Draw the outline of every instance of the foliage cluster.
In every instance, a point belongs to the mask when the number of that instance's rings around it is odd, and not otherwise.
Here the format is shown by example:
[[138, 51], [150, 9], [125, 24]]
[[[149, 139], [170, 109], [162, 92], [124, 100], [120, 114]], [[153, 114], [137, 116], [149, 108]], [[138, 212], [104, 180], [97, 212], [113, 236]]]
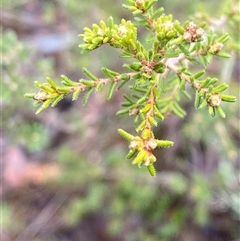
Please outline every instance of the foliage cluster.
[[[112, 17], [108, 17], [108, 22], [101, 20], [99, 25], [93, 23], [92, 28], [84, 27], [84, 33], [79, 35], [84, 43], [79, 45], [84, 54], [106, 44], [121, 50], [120, 57], [133, 60], [122, 65], [131, 72], [120, 73], [102, 66], [102, 71], [106, 78], [99, 78], [86, 68], [82, 69], [88, 79], [80, 79], [78, 83], [62, 74], [62, 87], [48, 77], [46, 83], [34, 82], [40, 90], [36, 93], [27, 94], [24, 96], [35, 99], [35, 105], [40, 105], [36, 113], [39, 113], [50, 106], [55, 107], [59, 101], [68, 95], [72, 93], [72, 101], [77, 100], [80, 93], [85, 92], [82, 103], [85, 105], [93, 91], [98, 92], [104, 85], [110, 85], [107, 98], [111, 99], [115, 90], [119, 90], [127, 84], [129, 91], [123, 94], [124, 100], [121, 105], [122, 109], [118, 111], [117, 115], [127, 114], [134, 117], [135, 129], [140, 135], [135, 136], [121, 129], [118, 130], [119, 134], [130, 142], [127, 159], [133, 159], [132, 163], [139, 166], [146, 165], [152, 177], [156, 175], [154, 164], [156, 160], [153, 151], [158, 147], [162, 148], [173, 146], [173, 141], [155, 139], [153, 128], [171, 112], [180, 117], [184, 117], [186, 112], [179, 104], [181, 97], [191, 98], [186, 85], [190, 86], [195, 95], [194, 105], [196, 109], [208, 108], [208, 113], [214, 117], [217, 113], [225, 119], [225, 114], [221, 106], [222, 102], [235, 102], [237, 97], [222, 93], [230, 87], [225, 83], [217, 84], [218, 79], [214, 77], [204, 76], [205, 70], [212, 61], [214, 56], [226, 58], [231, 56], [222, 50], [229, 37], [228, 32], [218, 36], [204, 23], [197, 24], [192, 21], [186, 21], [183, 25], [177, 20], [173, 20], [172, 15], [164, 15], [164, 8], [154, 9], [155, 0], [129, 0], [122, 6], [131, 11], [134, 17], [134, 22], [123, 19], [117, 25]], [[144, 27], [149, 34], [144, 44], [138, 38], [138, 32], [140, 27]], [[198, 71], [191, 71], [191, 64], [202, 65], [202, 69]]]

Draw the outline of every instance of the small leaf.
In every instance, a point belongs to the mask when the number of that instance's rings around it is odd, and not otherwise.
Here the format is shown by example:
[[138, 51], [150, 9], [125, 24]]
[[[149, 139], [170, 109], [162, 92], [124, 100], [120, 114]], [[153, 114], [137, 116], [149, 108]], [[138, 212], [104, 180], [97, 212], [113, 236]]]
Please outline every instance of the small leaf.
[[147, 97], [148, 96], [144, 96], [138, 100], [137, 103], [138, 105], [142, 104], [146, 101]]
[[100, 82], [96, 85], [95, 89], [95, 93], [96, 92], [100, 91], [103, 86], [103, 84], [104, 83]]
[[125, 67], [129, 69], [134, 71], [139, 72], [142, 67], [142, 64], [139, 62], [135, 62], [131, 64], [124, 64], [123, 67]]
[[61, 75], [61, 77], [63, 81], [61, 82], [65, 85], [70, 86], [78, 86], [78, 83], [74, 81], [73, 81], [66, 76], [65, 75]]
[[144, 120], [137, 126], [136, 131], [138, 132], [142, 130], [144, 129], [142, 128], [144, 128], [146, 124], [146, 120]]
[[207, 64], [210, 64], [212, 62], [213, 56], [212, 54], [208, 53], [206, 58], [207, 62]]
[[118, 133], [125, 139], [129, 141], [133, 141], [134, 140], [134, 136], [127, 132], [122, 129], [118, 129]]
[[50, 77], [47, 77], [46, 79], [47, 81], [51, 86], [52, 87], [55, 89], [56, 89], [57, 85]]
[[144, 161], [148, 155], [148, 152], [147, 151], [143, 149], [143, 150], [140, 151], [137, 155], [132, 162], [132, 164], [138, 164], [144, 162]]
[[202, 84], [201, 82], [201, 88], [205, 88], [206, 87], [210, 84], [211, 79], [209, 76], [205, 81], [204, 80]]
[[148, 27], [148, 23], [147, 20], [137, 17], [133, 18], [135, 19], [134, 24], [136, 26], [143, 26]]
[[83, 102], [82, 100], [83, 105], [87, 105], [85, 104], [87, 103], [91, 93], [92, 93], [93, 89], [94, 88], [91, 88], [87, 90], [86, 91], [83, 97]]
[[55, 93], [55, 90], [52, 88], [47, 85], [49, 84], [43, 84], [40, 86], [38, 87], [48, 93]]
[[134, 104], [135, 104], [135, 101], [130, 98], [130, 97], [125, 94], [123, 94], [123, 96], [129, 103]]
[[135, 150], [131, 149], [131, 151], [130, 149], [126, 157], [127, 159], [131, 159], [133, 157], [137, 154], [137, 150], [133, 149]]
[[100, 24], [101, 28], [104, 30], [108, 29], [107, 28], [106, 23], [102, 20], [101, 19]]
[[187, 56], [191, 55], [190, 54], [190, 52], [184, 47], [186, 46], [184, 46], [180, 44], [179, 46], [178, 44], [178, 46], [182, 53], [183, 53]]
[[131, 11], [133, 11], [137, 9], [135, 6], [128, 5], [126, 4], [122, 4], [122, 7]]
[[33, 106], [38, 106], [42, 104], [42, 101], [36, 100], [33, 102]]
[[131, 79], [129, 78], [130, 79], [125, 79], [122, 81], [120, 83], [117, 89], [118, 90], [119, 90]]
[[228, 90], [229, 85], [228, 85], [224, 83], [222, 84], [221, 84], [218, 86], [214, 88], [213, 88], [212, 92], [215, 93], [219, 93], [225, 91], [227, 88]]
[[42, 112], [45, 108], [42, 106], [40, 106], [35, 113], [36, 114], [38, 114]]
[[205, 74], [205, 70], [202, 70], [193, 75], [193, 78], [196, 79], [200, 78], [201, 76]]
[[117, 82], [112, 82], [109, 89], [107, 98], [109, 101], [112, 97], [114, 89], [117, 84]]
[[179, 53], [177, 51], [170, 48], [171, 49], [167, 49], [166, 53], [164, 55], [165, 58], [174, 58], [179, 56]]
[[156, 170], [153, 164], [147, 166], [148, 170], [151, 175], [151, 176], [155, 177], [156, 175]]
[[196, 59], [190, 56], [187, 57], [187, 58], [191, 63], [195, 65], [199, 65], [200, 64], [199, 60]]
[[112, 16], [111, 15], [108, 19], [108, 24], [110, 28], [113, 28], [114, 26], [114, 20]]
[[157, 73], [163, 73], [165, 69], [165, 65], [162, 63], [160, 63], [154, 66], [154, 71]]
[[98, 78], [94, 75], [86, 68], [82, 68], [83, 72], [91, 79], [95, 81], [98, 81]]
[[206, 99], [205, 98], [199, 106], [198, 109], [201, 109], [206, 107], [208, 103]]
[[132, 93], [132, 97], [138, 100], [142, 98], [143, 97], [139, 95], [134, 93], [133, 95]]
[[174, 28], [182, 35], [183, 35], [185, 30], [184, 29], [180, 24], [178, 21], [174, 23]]
[[75, 92], [74, 90], [72, 97], [72, 101], [76, 101], [78, 98], [81, 91], [80, 87], [79, 90], [78, 88]]
[[227, 53], [223, 52], [218, 52], [216, 55], [216, 56], [224, 58], [231, 58], [231, 55]]
[[165, 119], [164, 118], [164, 117], [161, 113], [156, 105], [155, 104], [154, 109], [155, 113], [153, 114], [157, 115], [155, 116], [161, 120]]
[[119, 75], [119, 73], [111, 70], [104, 67], [100, 69], [102, 70], [102, 71], [107, 77], [112, 78], [113, 78]]
[[216, 40], [216, 33], [215, 35], [212, 29], [209, 31], [207, 38], [208, 36], [208, 44], [209, 46], [213, 44], [212, 43]]
[[80, 83], [88, 87], [92, 88], [94, 85], [94, 81], [82, 79], [78, 80], [80, 81]]
[[200, 91], [196, 91], [194, 105], [195, 109], [199, 109], [199, 105], [200, 107], [202, 97], [200, 93], [198, 92]]
[[160, 86], [160, 88], [163, 93], [166, 93], [166, 89], [164, 81], [164, 79], [161, 79], [160, 82], [159, 88]]
[[220, 107], [222, 106], [218, 106], [216, 107], [215, 107], [219, 114], [222, 118], [225, 118], [226, 116], [222, 108]]
[[127, 114], [128, 113], [129, 115], [129, 109], [121, 109], [123, 110], [119, 110], [116, 114], [116, 115], [120, 115]]
[[44, 103], [37, 109], [36, 114], [38, 114], [48, 107], [51, 103], [52, 101], [52, 99], [47, 99], [49, 100], [44, 101]]
[[148, 104], [144, 106], [140, 111], [141, 113], [145, 113], [149, 111], [151, 109], [152, 105], [150, 104]]
[[135, 87], [137, 88], [132, 88], [136, 91], [141, 93], [145, 93], [149, 90], [146, 88], [145, 88]]
[[123, 58], [131, 58], [135, 56], [130, 52], [126, 50], [122, 50], [122, 54], [118, 57]]
[[172, 110], [174, 114], [182, 118], [186, 115], [186, 113], [184, 109], [176, 102], [174, 102], [172, 106]]
[[129, 75], [125, 73], [124, 73], [122, 74], [121, 75], [121, 79], [125, 81], [126, 80], [130, 80], [130, 75]]
[[158, 124], [158, 123], [154, 118], [150, 116], [149, 119], [148, 119], [151, 125], [156, 127]]
[[199, 57], [201, 61], [203, 66], [205, 67], [203, 68], [206, 68], [208, 64], [207, 59], [205, 56], [201, 55]]
[[230, 37], [228, 33], [225, 33], [225, 34], [219, 37], [216, 41], [216, 42], [220, 42], [223, 43], [227, 41]]
[[178, 45], [182, 43], [183, 42], [183, 38], [181, 35], [180, 37], [173, 39], [172, 40], [168, 42], [168, 46]]
[[123, 107], [128, 107], [132, 106], [132, 104], [128, 102], [122, 102], [121, 105]]
[[48, 97], [48, 99], [54, 99], [59, 96], [59, 93], [52, 93], [54, 94], [49, 94]]
[[34, 81], [34, 84], [39, 88], [40, 88], [42, 84], [38, 81]]
[[[217, 83], [218, 81], [218, 79], [216, 78], [212, 78], [209, 83], [209, 85], [213, 85]], [[209, 86], [209, 88], [210, 88], [210, 87]]]
[[55, 107], [56, 106], [58, 102], [62, 100], [64, 96], [64, 94], [59, 95], [53, 102], [52, 101], [51, 107]]
[[151, 1], [146, 1], [146, 3], [144, 7], [144, 9], [145, 11], [152, 7], [158, 0], [149, 0]]
[[191, 100], [192, 97], [191, 96], [186, 90], [180, 92], [188, 99]]
[[209, 106], [208, 111], [208, 112], [213, 118], [215, 115], [215, 107]]
[[163, 13], [164, 9], [165, 8], [160, 7], [162, 8], [157, 9], [152, 15], [153, 20], [154, 19], [158, 17]]
[[227, 102], [236, 102], [236, 97], [231, 95], [221, 95], [221, 100]]
[[149, 139], [150, 138], [154, 138], [153, 133], [150, 129], [144, 129], [141, 134], [141, 138], [145, 140]]
[[134, 15], [134, 16], [142, 13], [143, 11], [139, 9], [136, 10], [131, 13]]
[[174, 142], [166, 140], [156, 140], [157, 142], [157, 147], [161, 148], [165, 148], [170, 147], [174, 145]]
[[23, 95], [25, 96], [23, 97], [30, 98], [34, 98], [35, 94], [36, 93], [27, 93]]
[[103, 38], [102, 43], [104, 44], [108, 42], [109, 42], [110, 39], [108, 35], [107, 37]]
[[92, 43], [99, 45], [101, 45], [103, 41], [103, 37], [96, 37], [92, 39]]
[[69, 93], [71, 91], [71, 87], [65, 86], [59, 86], [61, 87], [57, 87], [56, 90], [61, 93]]
[[180, 91], [184, 91], [185, 90], [186, 80], [184, 79], [180, 79], [180, 83], [179, 88]]
[[201, 47], [201, 46], [200, 42], [195, 42], [194, 44], [193, 42], [190, 48], [190, 52], [197, 51], [199, 51]]

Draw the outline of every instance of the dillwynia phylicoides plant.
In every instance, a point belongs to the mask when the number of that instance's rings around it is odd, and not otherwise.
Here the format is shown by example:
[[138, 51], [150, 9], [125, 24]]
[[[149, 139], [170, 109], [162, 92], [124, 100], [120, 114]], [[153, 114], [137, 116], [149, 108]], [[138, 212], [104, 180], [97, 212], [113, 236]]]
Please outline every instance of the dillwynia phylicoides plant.
[[[180, 117], [184, 117], [185, 111], [179, 104], [181, 94], [187, 98], [191, 99], [190, 94], [185, 89], [188, 84], [195, 95], [194, 105], [196, 109], [207, 108], [209, 114], [214, 117], [216, 113], [225, 119], [225, 114], [221, 106], [222, 101], [236, 102], [235, 96], [222, 94], [228, 87], [226, 83], [218, 84], [218, 78], [204, 77], [205, 71], [214, 56], [226, 58], [231, 57], [222, 51], [225, 42], [229, 39], [228, 33], [218, 36], [203, 23], [198, 24], [187, 20], [183, 25], [177, 20], [173, 20], [171, 15], [165, 15], [163, 8], [154, 10], [154, 5], [158, 0], [126, 0], [127, 4], [123, 4], [123, 7], [131, 11], [134, 17], [134, 21], [122, 19], [120, 23], [116, 24], [111, 16], [107, 22], [101, 20], [99, 24], [93, 24], [91, 28], [85, 27], [83, 33], [78, 36], [84, 41], [79, 46], [83, 53], [92, 51], [106, 44], [121, 50], [120, 58], [127, 58], [132, 61], [122, 65], [128, 70], [124, 73], [120, 73], [105, 67], [101, 69], [106, 78], [98, 78], [86, 68], [82, 69], [87, 78], [75, 82], [62, 74], [62, 85], [59, 85], [50, 78], [47, 78], [47, 83], [34, 82], [39, 89], [37, 93], [26, 94], [25, 96], [34, 99], [36, 105], [40, 105], [36, 112], [38, 114], [49, 106], [53, 107], [70, 93], [73, 101], [77, 99], [80, 93], [84, 92], [83, 105], [87, 103], [91, 93], [100, 91], [104, 86], [109, 85], [109, 89], [107, 98], [111, 99], [113, 93], [125, 86], [129, 87], [127, 93], [123, 94], [124, 101], [120, 104], [123, 108], [117, 111], [117, 115], [128, 115], [134, 119], [136, 135], [129, 133], [122, 129], [118, 129], [119, 134], [129, 142], [129, 151], [126, 158], [131, 160], [140, 167], [145, 165], [152, 176], [156, 175], [154, 164], [156, 158], [153, 153], [155, 148], [171, 147], [174, 143], [168, 140], [160, 140], [155, 138], [153, 129], [171, 112]], [[138, 40], [138, 30], [139, 26], [145, 27], [149, 34], [145, 44]], [[191, 63], [203, 66], [202, 70], [194, 73], [190, 70]]]

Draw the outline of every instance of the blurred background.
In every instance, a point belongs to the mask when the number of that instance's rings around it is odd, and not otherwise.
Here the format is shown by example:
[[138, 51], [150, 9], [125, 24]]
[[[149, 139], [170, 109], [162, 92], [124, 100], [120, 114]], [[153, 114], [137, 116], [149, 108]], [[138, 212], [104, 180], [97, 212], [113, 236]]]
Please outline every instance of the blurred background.
[[[138, 169], [125, 159], [127, 144], [117, 133], [118, 127], [133, 130], [132, 122], [125, 118], [115, 116], [122, 100], [122, 93], [116, 93], [111, 101], [106, 101], [106, 92], [93, 95], [87, 105], [83, 108], [81, 96], [76, 102], [66, 99], [60, 102], [56, 108], [49, 108], [39, 115], [35, 115], [36, 108], [32, 101], [23, 97], [24, 93], [35, 92], [34, 80], [44, 81], [47, 76], [59, 81], [61, 73], [76, 81], [83, 77], [81, 68], [86, 67], [98, 76], [102, 76], [100, 69], [104, 66], [117, 71], [122, 71], [122, 60], [118, 58], [118, 52], [105, 46], [88, 54], [80, 55], [78, 34], [82, 32], [82, 28], [106, 19], [111, 15], [119, 22], [123, 18], [132, 19], [131, 13], [121, 8], [123, 1], [117, 0], [92, 0], [84, 1], [70, 0], [22, 0], [16, 1], [2, 0], [1, 20], [1, 83], [2, 89], [1, 162], [1, 241], [8, 241], [232, 241], [240, 238], [240, 199], [239, 195], [240, 173], [239, 150], [240, 142], [239, 111], [239, 102], [222, 106], [227, 115], [227, 119], [211, 118], [205, 110], [195, 111], [192, 102], [182, 100], [182, 105], [187, 109], [187, 116], [183, 119], [171, 115], [156, 130], [156, 137], [175, 141], [174, 148], [156, 150], [158, 177], [152, 178], [145, 169]], [[164, 0], [157, 2], [158, 7], [164, 6], [166, 15], [172, 13], [175, 19], [182, 21], [193, 18], [197, 21], [207, 21], [220, 34], [226, 31], [230, 33], [231, 38], [224, 50], [232, 54], [232, 59], [215, 59], [209, 68], [208, 74], [221, 79], [230, 85], [229, 93], [239, 97], [239, 2], [235, 0], [212, 1]]]

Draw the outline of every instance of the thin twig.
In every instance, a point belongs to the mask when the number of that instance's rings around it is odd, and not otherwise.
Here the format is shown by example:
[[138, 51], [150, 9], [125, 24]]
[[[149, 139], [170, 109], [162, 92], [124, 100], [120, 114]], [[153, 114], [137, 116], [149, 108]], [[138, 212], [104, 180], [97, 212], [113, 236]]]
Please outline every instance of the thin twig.
[[62, 205], [64, 201], [65, 201], [67, 197], [61, 193], [59, 192], [58, 191], [55, 195], [46, 206], [39, 214], [29, 225], [15, 240], [16, 241], [30, 241], [36, 236], [52, 217]]

